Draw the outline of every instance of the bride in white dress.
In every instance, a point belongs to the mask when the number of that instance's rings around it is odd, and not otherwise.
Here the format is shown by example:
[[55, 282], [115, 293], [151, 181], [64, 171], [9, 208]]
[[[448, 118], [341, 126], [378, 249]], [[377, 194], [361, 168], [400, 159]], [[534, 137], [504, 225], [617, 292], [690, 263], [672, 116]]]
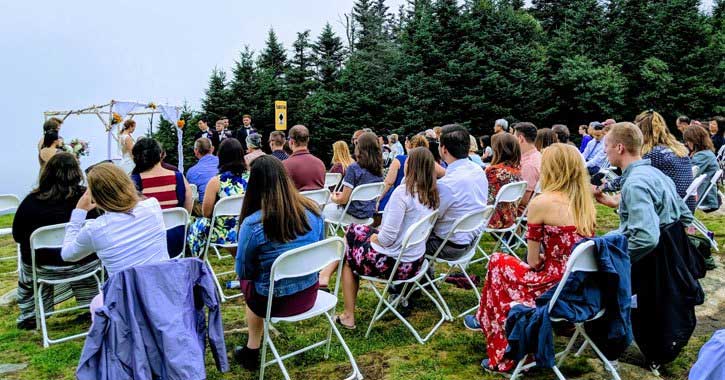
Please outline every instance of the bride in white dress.
[[119, 150], [122, 156], [121, 160], [118, 165], [129, 175], [135, 167], [135, 164], [133, 160], [132, 151], [135, 141], [131, 135], [134, 131], [136, 127], [136, 122], [130, 119], [125, 121], [119, 134], [118, 143]]

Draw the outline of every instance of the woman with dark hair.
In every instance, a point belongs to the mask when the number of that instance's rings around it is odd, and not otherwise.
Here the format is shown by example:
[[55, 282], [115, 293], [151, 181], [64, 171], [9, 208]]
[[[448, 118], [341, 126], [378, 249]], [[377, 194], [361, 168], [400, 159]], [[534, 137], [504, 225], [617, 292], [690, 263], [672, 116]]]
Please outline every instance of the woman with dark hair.
[[[387, 278], [391, 275], [394, 265], [401, 254], [403, 238], [407, 230], [414, 224], [429, 215], [438, 208], [440, 201], [435, 174], [435, 162], [433, 156], [427, 148], [419, 147], [411, 150], [406, 161], [404, 182], [394, 190], [388, 204], [379, 231], [369, 226], [352, 224], [346, 231], [347, 248], [345, 263], [342, 274], [344, 301], [344, 313], [337, 317], [337, 322], [347, 329], [355, 329], [355, 307], [360, 275]], [[421, 242], [405, 251], [395, 274], [395, 280], [405, 280], [417, 274], [425, 259], [426, 242]]]
[[725, 143], [725, 117], [717, 116], [712, 119], [709, 124], [709, 128], [712, 134], [711, 138], [715, 152], [718, 153], [720, 149]]
[[[41, 169], [38, 186], [25, 197], [16, 211], [12, 228], [13, 238], [20, 245], [21, 257], [21, 270], [18, 277], [18, 303], [20, 314], [17, 319], [17, 327], [23, 329], [36, 329], [35, 310], [35, 301], [33, 297], [32, 272], [32, 264], [30, 248], [30, 236], [37, 229], [44, 226], [68, 222], [75, 205], [87, 189], [81, 185], [83, 178], [83, 174], [76, 157], [68, 153], [59, 153], [52, 155]], [[95, 255], [88, 256], [84, 260], [74, 263], [63, 262], [59, 249], [43, 249], [36, 252], [36, 265], [38, 274], [46, 278], [65, 278], [84, 273], [99, 264]], [[44, 287], [42, 297], [46, 311], [52, 311], [53, 306], [75, 296], [77, 303], [89, 303], [98, 292], [95, 280], [91, 278], [68, 284]], [[87, 217], [94, 218], [98, 215], [94, 212]]]
[[712, 176], [720, 169], [714, 151], [714, 147], [708, 133], [704, 128], [697, 126], [691, 126], [683, 131], [684, 140], [691, 153], [690, 157], [694, 166], [698, 167], [698, 175], [706, 174], [706, 179], [698, 189], [698, 193], [699, 197], [704, 197], [701, 206], [702, 210], [706, 212], [711, 212], [719, 209], [721, 202], [718, 196], [718, 190], [716, 186], [712, 188], [708, 194], [704, 194], [710, 184]]
[[[488, 199], [488, 204], [494, 204], [497, 194], [503, 186], [514, 182], [523, 181], [520, 165], [521, 155], [519, 144], [515, 137], [511, 134], [495, 134], [492, 140], [493, 154], [493, 158], [490, 165], [485, 170], [489, 186]], [[516, 205], [512, 203], [506, 203], [498, 205], [489, 222], [489, 228], [494, 228], [498, 229], [510, 226], [515, 222], [516, 216]]]
[[[339, 220], [350, 197], [354, 188], [358, 186], [373, 183], [383, 182], [383, 162], [381, 148], [374, 133], [370, 132], [364, 132], [357, 138], [355, 146], [355, 155], [357, 160], [348, 167], [342, 182], [342, 192], [331, 193], [331, 202], [324, 207], [323, 214], [326, 220]], [[364, 220], [372, 217], [376, 211], [377, 200], [369, 201], [355, 201], [350, 204], [346, 213], [354, 220]], [[332, 264], [320, 273], [320, 282], [322, 287], [326, 287], [330, 277], [337, 266]]]
[[[273, 156], [267, 155], [256, 158], [252, 163], [249, 183], [242, 207], [240, 218], [239, 241], [236, 257], [236, 272], [241, 280], [241, 288], [246, 300], [246, 319], [249, 332], [246, 346], [234, 348], [234, 359], [247, 369], [254, 370], [259, 369], [259, 356], [264, 322], [269, 294], [270, 274], [272, 265], [279, 256], [289, 250], [320, 241], [324, 239], [324, 220], [320, 215], [318, 205], [300, 194], [294, 186], [281, 162]], [[275, 318], [300, 314], [312, 308], [316, 302], [318, 287], [318, 275], [314, 273], [301, 277], [283, 279], [275, 282], [271, 313]]]
[[553, 130], [549, 128], [542, 128], [537, 131], [535, 142], [536, 149], [541, 152], [547, 147], [555, 143], [559, 142], [557, 134]]
[[[219, 147], [218, 157], [219, 161], [219, 174], [211, 179], [207, 184], [202, 205], [203, 218], [198, 218], [191, 224], [187, 239], [192, 253], [197, 256], [201, 254], [206, 243], [209, 231], [210, 221], [215, 204], [219, 199], [234, 195], [244, 195], [247, 187], [247, 181], [243, 178], [246, 171], [241, 143], [233, 138], [223, 140]], [[237, 240], [237, 218], [217, 218], [212, 233], [212, 242], [216, 244], [235, 244]]]
[[136, 127], [136, 122], [130, 118], [124, 122], [118, 136], [118, 140], [119, 152], [122, 158], [118, 165], [127, 173], [131, 174], [135, 166], [132, 153], [134, 142], [132, 135]]
[[492, 159], [493, 153], [491, 145], [491, 138], [488, 134], [483, 136], [479, 137], [479, 143], [482, 151], [481, 158], [484, 163], [490, 163]]
[[59, 136], [57, 131], [52, 130], [45, 133], [44, 138], [42, 143], [42, 147], [39, 152], [39, 161], [41, 168], [44, 166], [47, 161], [57, 153], [64, 151], [61, 149], [62, 141]]
[[[193, 206], [193, 199], [191, 195], [191, 187], [181, 172], [169, 170], [162, 166], [163, 150], [158, 142], [152, 138], [143, 137], [137, 141], [132, 150], [135, 166], [131, 176], [137, 190], [146, 197], [157, 199], [162, 209], [182, 207], [191, 213]], [[169, 253], [172, 257], [182, 251], [186, 241], [184, 226], [179, 226], [167, 232], [167, 245]]]

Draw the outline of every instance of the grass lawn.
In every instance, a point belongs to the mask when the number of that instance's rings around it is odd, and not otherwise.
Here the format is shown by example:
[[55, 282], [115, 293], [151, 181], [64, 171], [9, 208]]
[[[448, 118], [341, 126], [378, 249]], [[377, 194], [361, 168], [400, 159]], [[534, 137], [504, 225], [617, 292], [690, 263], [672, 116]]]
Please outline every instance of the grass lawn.
[[[357, 331], [341, 331], [353, 352], [366, 379], [500, 379], [500, 376], [484, 374], [478, 364], [485, 355], [485, 345], [482, 334], [464, 330], [460, 319], [443, 325], [429, 343], [422, 345], [416, 343], [412, 336], [399, 321], [392, 319], [383, 320], [376, 324], [369, 338], [365, 339], [364, 334], [375, 304], [372, 292], [361, 289], [358, 306]], [[72, 379], [83, 345], [82, 338], [43, 349], [40, 331], [25, 331], [16, 329], [17, 305], [0, 307], [0, 364], [27, 364], [27, 368], [18, 372], [0, 375], [4, 379]], [[314, 350], [286, 362], [291, 377], [299, 379], [336, 379], [345, 377], [349, 370], [344, 353], [334, 339], [329, 360], [323, 359], [323, 350]], [[288, 352], [326, 335], [326, 324], [321, 320], [291, 325], [278, 324], [279, 334], [274, 340], [282, 352]], [[724, 328], [725, 324], [716, 320], [704, 326], [699, 326], [689, 344], [677, 360], [660, 370], [665, 379], [684, 379], [699, 350], [715, 328]], [[223, 304], [223, 316], [228, 352], [235, 346], [246, 342], [243, 299], [236, 299]], [[604, 378], [589, 376], [596, 365], [588, 360], [592, 356], [591, 351], [580, 358], [568, 357], [561, 371], [569, 378]], [[50, 321], [51, 337], [86, 330], [90, 323], [77, 321], [78, 314], [71, 314], [65, 317], [53, 317]], [[455, 313], [477, 304], [472, 292], [461, 290], [447, 284], [442, 286], [442, 291]], [[409, 317], [415, 326], [425, 331], [436, 322], [437, 313], [430, 303], [422, 303]], [[255, 379], [258, 375], [247, 372], [232, 363], [231, 373], [222, 374], [215, 370], [210, 354], [208, 357], [208, 379]], [[0, 262], [0, 294], [4, 294], [16, 286], [16, 275], [5, 273], [14, 271], [16, 264], [14, 260]], [[725, 218], [720, 215], [705, 215], [698, 212], [698, 217], [715, 233], [721, 246], [725, 246]], [[618, 226], [618, 218], [612, 210], [599, 207], [598, 232], [608, 231]], [[15, 245], [10, 236], [0, 237], [0, 256], [14, 255]], [[554, 379], [553, 373], [548, 370], [533, 370], [525, 378], [536, 379]], [[621, 361], [636, 364], [640, 362], [635, 349], [631, 348]], [[471, 272], [482, 278], [485, 274], [485, 263], [472, 266]], [[267, 379], [283, 378], [277, 367], [268, 367]], [[0, 216], [0, 228], [11, 225], [12, 216]], [[483, 243], [488, 252], [492, 247], [493, 242], [488, 238]], [[557, 338], [557, 345], [565, 343], [564, 338]], [[214, 267], [232, 267], [230, 262]], [[723, 315], [723, 305], [719, 302], [719, 314]], [[338, 310], [342, 308], [341, 295]]]

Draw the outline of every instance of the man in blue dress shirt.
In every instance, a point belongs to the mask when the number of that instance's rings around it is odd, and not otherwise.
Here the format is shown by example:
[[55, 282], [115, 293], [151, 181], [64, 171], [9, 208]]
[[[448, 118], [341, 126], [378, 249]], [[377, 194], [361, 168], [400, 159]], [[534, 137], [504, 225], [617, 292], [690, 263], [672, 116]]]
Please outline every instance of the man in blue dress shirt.
[[195, 156], [199, 161], [187, 171], [186, 177], [189, 183], [197, 186], [198, 194], [198, 199], [194, 201], [193, 215], [201, 215], [200, 210], [200, 205], [204, 198], [205, 189], [207, 184], [211, 178], [218, 174], [218, 166], [219, 162], [217, 157], [213, 155], [214, 149], [211, 141], [207, 138], [203, 137], [196, 140], [194, 146], [194, 152]]

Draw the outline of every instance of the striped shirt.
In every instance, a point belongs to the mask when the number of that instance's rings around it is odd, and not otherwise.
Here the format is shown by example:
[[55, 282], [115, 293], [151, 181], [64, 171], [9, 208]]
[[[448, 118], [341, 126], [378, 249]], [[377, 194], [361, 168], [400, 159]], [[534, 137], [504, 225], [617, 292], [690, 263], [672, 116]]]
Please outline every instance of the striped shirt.
[[142, 194], [148, 198], [154, 198], [158, 200], [162, 209], [177, 207], [180, 203], [177, 198], [176, 185], [177, 187], [176, 174], [171, 174], [167, 175], [154, 177], [141, 178], [142, 184]]

